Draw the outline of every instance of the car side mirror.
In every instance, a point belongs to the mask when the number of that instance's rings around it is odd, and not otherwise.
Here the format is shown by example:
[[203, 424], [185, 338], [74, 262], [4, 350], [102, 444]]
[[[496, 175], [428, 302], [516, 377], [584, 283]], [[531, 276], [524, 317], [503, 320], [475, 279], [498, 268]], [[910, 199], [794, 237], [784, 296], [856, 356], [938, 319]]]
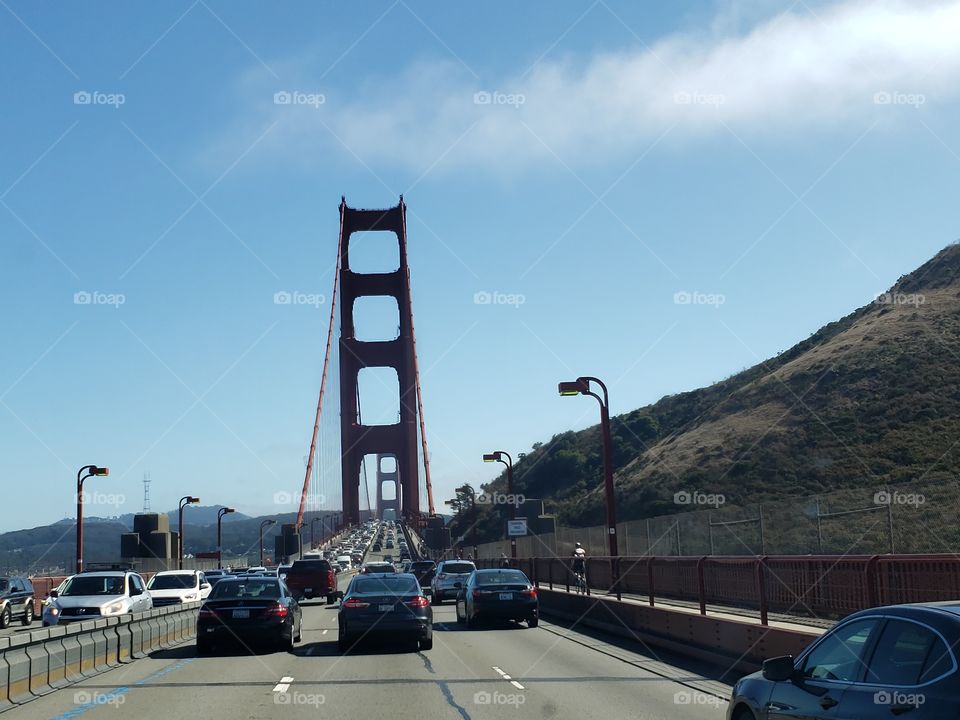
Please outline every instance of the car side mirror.
[[202, 590], [206, 590], [211, 588], [210, 584], [206, 582], [205, 582], [200, 585], [200, 589]]
[[762, 674], [765, 679], [776, 682], [781, 682], [791, 680], [795, 675], [794, 657], [788, 655], [773, 658], [765, 660], [762, 665]]
[[142, 592], [139, 588], [133, 587], [130, 590], [130, 595], [133, 596], [137, 596], [141, 594], [142, 594]]
[[51, 589], [48, 594], [48, 597], [52, 598], [56, 598], [58, 597], [59, 593], [57, 589]]

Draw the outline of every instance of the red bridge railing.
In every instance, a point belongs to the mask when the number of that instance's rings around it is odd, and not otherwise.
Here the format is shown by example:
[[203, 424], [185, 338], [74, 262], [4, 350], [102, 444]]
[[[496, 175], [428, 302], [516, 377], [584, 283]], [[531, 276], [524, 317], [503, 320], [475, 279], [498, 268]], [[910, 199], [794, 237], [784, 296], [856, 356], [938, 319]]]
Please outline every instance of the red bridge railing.
[[[586, 570], [588, 591], [641, 596], [653, 607], [658, 599], [697, 603], [704, 615], [709, 604], [758, 611], [762, 624], [767, 624], [770, 612], [791, 616], [836, 619], [865, 608], [899, 603], [960, 600], [960, 555], [937, 554], [933, 555], [787, 556], [649, 556], [593, 557], [588, 559]], [[574, 581], [571, 560], [564, 558], [518, 558], [515, 566], [523, 571], [538, 585], [568, 589]], [[485, 559], [477, 561], [480, 567], [496, 567], [500, 560]]]

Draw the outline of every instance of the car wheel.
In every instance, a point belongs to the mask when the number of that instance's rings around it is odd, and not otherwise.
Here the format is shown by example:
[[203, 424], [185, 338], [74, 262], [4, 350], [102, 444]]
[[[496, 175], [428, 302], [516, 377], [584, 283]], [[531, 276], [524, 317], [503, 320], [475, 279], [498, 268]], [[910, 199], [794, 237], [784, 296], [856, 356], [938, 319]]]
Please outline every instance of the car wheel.
[[748, 708], [742, 706], [736, 710], [733, 716], [732, 715], [732, 720], [756, 720], [754, 713]]
[[326, 597], [326, 603], [329, 607], [329, 605], [334, 605], [336, 602], [337, 598], [336, 594], [328, 594]]
[[0, 614], [0, 628], [5, 629], [9, 627], [11, 623], [12, 618], [12, 614], [9, 606], [6, 606]]
[[431, 605], [438, 606], [442, 605], [443, 599], [434, 592], [431, 596]]
[[338, 630], [338, 650], [345, 653], [349, 648], [349, 637], [346, 633], [345, 628], [342, 624]]
[[27, 604], [22, 622], [23, 626], [30, 626], [34, 619], [34, 613], [33, 602], [31, 599]]
[[419, 639], [418, 646], [420, 651], [427, 650], [431, 650], [433, 646], [432, 633], [431, 635], [423, 638]]
[[472, 629], [476, 628], [477, 624], [477, 619], [467, 614], [465, 608], [465, 624], [468, 629]]
[[297, 625], [296, 630], [296, 634], [294, 638], [294, 642], [300, 642], [302, 639], [302, 616]]
[[532, 617], [527, 620], [529, 629], [530, 628], [536, 628], [538, 625], [538, 618], [536, 617]]
[[462, 625], [464, 622], [464, 618], [460, 613], [460, 609], [459, 604], [457, 604], [456, 609], [456, 621], [457, 623]]

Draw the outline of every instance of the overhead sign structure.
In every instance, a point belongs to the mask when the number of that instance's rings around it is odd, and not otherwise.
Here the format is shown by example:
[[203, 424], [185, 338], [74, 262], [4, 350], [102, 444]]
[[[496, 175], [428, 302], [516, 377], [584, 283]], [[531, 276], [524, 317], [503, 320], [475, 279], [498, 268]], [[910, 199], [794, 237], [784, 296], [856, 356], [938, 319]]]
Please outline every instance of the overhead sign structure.
[[528, 534], [527, 523], [527, 519], [525, 518], [507, 520], [507, 533], [508, 537], [526, 536]]

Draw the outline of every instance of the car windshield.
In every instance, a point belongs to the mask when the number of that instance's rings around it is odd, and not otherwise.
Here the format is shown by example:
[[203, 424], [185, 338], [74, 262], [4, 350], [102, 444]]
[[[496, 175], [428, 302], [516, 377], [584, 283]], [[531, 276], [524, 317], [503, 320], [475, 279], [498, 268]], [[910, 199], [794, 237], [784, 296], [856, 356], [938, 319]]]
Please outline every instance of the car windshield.
[[476, 580], [477, 584], [482, 585], [517, 584], [528, 584], [528, 579], [521, 571], [513, 570], [503, 570], [499, 571], [479, 571]]
[[176, 575], [157, 575], [152, 578], [146, 587], [149, 590], [193, 589], [197, 586], [196, 576], [191, 574], [178, 574]]
[[8, 579], [6, 578], [0, 578], [0, 591], [5, 591], [8, 587]]
[[448, 562], [443, 565], [442, 572], [448, 574], [468, 574], [474, 571], [475, 568], [473, 564], [468, 562]]
[[99, 576], [77, 575], [67, 581], [59, 594], [65, 596], [119, 595], [124, 593], [124, 576]]
[[251, 579], [228, 579], [218, 583], [211, 592], [210, 599], [268, 598], [280, 598], [280, 587], [277, 581]]
[[352, 594], [420, 594], [419, 585], [410, 577], [368, 577], [355, 579]]

